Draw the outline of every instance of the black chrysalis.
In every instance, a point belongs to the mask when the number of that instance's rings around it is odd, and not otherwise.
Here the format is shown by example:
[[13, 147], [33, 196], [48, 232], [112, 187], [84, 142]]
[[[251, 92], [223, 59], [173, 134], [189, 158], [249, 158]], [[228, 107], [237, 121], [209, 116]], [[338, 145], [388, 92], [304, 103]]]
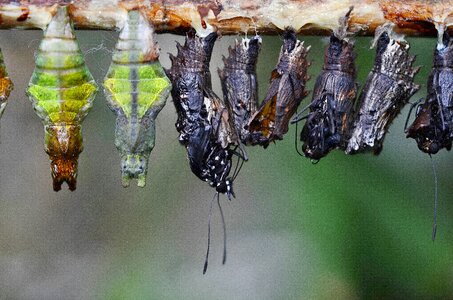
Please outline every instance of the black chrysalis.
[[[352, 124], [353, 114], [353, 110], [357, 92], [355, 60], [354, 46], [353, 42], [347, 39], [347, 32], [348, 22], [352, 9], [351, 7], [346, 16], [340, 19], [340, 26], [338, 30], [334, 32], [330, 38], [330, 42], [325, 52], [325, 58], [322, 72], [317, 78], [314, 89], [312, 102], [309, 107], [310, 111], [308, 115], [307, 120], [301, 133], [302, 148], [304, 155], [314, 160], [318, 160], [326, 155], [332, 150], [336, 148], [345, 149], [348, 142]], [[301, 121], [301, 118], [293, 120], [293, 122]]]
[[375, 45], [376, 43], [376, 55], [373, 68], [369, 74], [360, 96], [358, 104], [360, 108], [354, 124], [354, 128], [346, 150], [346, 154], [351, 154], [368, 151], [372, 151], [377, 155], [381, 151], [385, 135], [389, 127], [404, 106], [408, 103], [411, 96], [416, 93], [419, 88], [414, 82], [414, 78], [419, 69], [411, 67], [415, 60], [414, 56], [409, 55], [409, 47], [408, 43], [394, 33], [390, 24], [386, 24], [376, 30]]
[[217, 36], [215, 32], [205, 37], [198, 37], [192, 30], [187, 36], [184, 46], [177, 44], [178, 52], [176, 57], [170, 56], [172, 63], [171, 69], [167, 73], [173, 83], [172, 95], [178, 115], [176, 127], [180, 134], [180, 142], [186, 147], [190, 166], [193, 173], [202, 180], [207, 182], [217, 190], [211, 202], [208, 225], [208, 244], [203, 273], [207, 270], [210, 245], [210, 231], [212, 204], [216, 197], [221, 215], [224, 232], [224, 243], [223, 264], [226, 260], [226, 235], [224, 218], [219, 199], [219, 193], [226, 194], [229, 199], [234, 195], [232, 187], [235, 177], [239, 171], [240, 167], [236, 168], [233, 176], [229, 176], [232, 165], [232, 158], [239, 143], [232, 118], [232, 113], [219, 97], [212, 91], [209, 65], [213, 47]]
[[225, 103], [230, 106], [230, 111], [232, 111], [234, 124], [241, 140], [244, 144], [247, 142], [248, 132], [245, 128], [250, 117], [254, 114], [257, 109], [258, 103], [258, 88], [256, 72], [256, 65], [258, 56], [261, 46], [261, 39], [258, 35], [250, 39], [245, 38], [240, 42], [236, 42], [235, 47], [229, 47], [229, 57], [223, 58], [224, 68], [218, 71], [222, 86]]
[[221, 99], [212, 91], [209, 64], [214, 44], [218, 34], [214, 32], [203, 38], [196, 36], [193, 31], [188, 33], [184, 46], [177, 44], [178, 52], [176, 57], [171, 55], [172, 67], [167, 72], [173, 83], [172, 96], [178, 115], [176, 127], [180, 134], [179, 140], [187, 149], [190, 166], [193, 173], [202, 180], [206, 181], [220, 193], [225, 193], [229, 198], [234, 195], [232, 188], [232, 179], [228, 177], [231, 168], [233, 151], [230, 146], [237, 144], [237, 136], [231, 121], [229, 112]]
[[269, 87], [265, 98], [256, 112], [251, 117], [246, 127], [249, 132], [248, 143], [254, 145], [258, 144], [267, 147], [271, 141], [283, 139], [283, 135], [288, 131], [288, 123], [302, 100], [308, 93], [305, 89], [306, 82], [309, 78], [307, 71], [309, 64], [307, 60], [307, 55], [309, 47], [305, 48], [302, 41], [297, 40], [296, 33], [292, 30], [286, 30], [284, 37], [284, 41], [282, 46], [278, 63], [272, 74]]
[[407, 136], [416, 140], [419, 149], [424, 152], [430, 154], [434, 154], [443, 148], [450, 150], [452, 145], [453, 129], [453, 39], [449, 36], [447, 32], [440, 33], [441, 39], [434, 52], [433, 65], [428, 81], [428, 85], [427, 90], [428, 94], [424, 103], [417, 107], [416, 118], [410, 127], [406, 130]]

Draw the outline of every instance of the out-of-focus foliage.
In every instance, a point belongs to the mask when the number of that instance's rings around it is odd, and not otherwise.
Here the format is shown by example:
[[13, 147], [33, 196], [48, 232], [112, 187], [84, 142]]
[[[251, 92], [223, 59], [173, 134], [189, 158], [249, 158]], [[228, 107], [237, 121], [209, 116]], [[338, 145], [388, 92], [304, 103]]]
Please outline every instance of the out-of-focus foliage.
[[[179, 146], [174, 125], [177, 116], [170, 102], [158, 117], [156, 124], [157, 138], [149, 171], [152, 179], [144, 189], [133, 187], [123, 189], [113, 140], [115, 119], [105, 104], [102, 93], [98, 94], [92, 111], [84, 123], [85, 149], [79, 163], [78, 191], [53, 193], [46, 154], [42, 150], [43, 128], [23, 93], [33, 70], [33, 54], [41, 36], [38, 32], [0, 31], [0, 40], [9, 74], [16, 86], [1, 122], [0, 173], [0, 298], [11, 299], [373, 299], [405, 298], [414, 299], [450, 298], [453, 293], [453, 206], [449, 196], [453, 193], [452, 153], [442, 152], [433, 157], [438, 169], [440, 198], [438, 234], [436, 242], [430, 241], [434, 187], [429, 157], [419, 152], [414, 141], [405, 138], [403, 130], [407, 107], [391, 127], [380, 156], [364, 155], [351, 156], [335, 151], [315, 165], [296, 154], [294, 147], [294, 126], [282, 141], [266, 148], [249, 148], [249, 159], [235, 183], [237, 198], [230, 202], [222, 198], [228, 229], [228, 261], [221, 267], [222, 237], [219, 212], [214, 210], [212, 252], [208, 273], [203, 277], [202, 270], [206, 244], [207, 218], [212, 190], [190, 172], [183, 147]], [[98, 82], [102, 81], [110, 63], [110, 51], [116, 41], [117, 34], [91, 31], [77, 33], [87, 64]], [[282, 37], [264, 37], [258, 68], [260, 99], [264, 98], [270, 74], [278, 57]], [[416, 81], [424, 86], [412, 101], [424, 96], [435, 39], [411, 38], [412, 53], [417, 55], [417, 64], [423, 67]], [[374, 51], [369, 49], [371, 38], [357, 38], [359, 81], [363, 83], [373, 63]], [[313, 87], [315, 76], [320, 72], [325, 37], [301, 37], [312, 46], [309, 90]], [[175, 40], [183, 41], [181, 36], [158, 35], [163, 67], [169, 67], [167, 52], [176, 53]], [[224, 37], [217, 43], [211, 66], [213, 74], [234, 38]], [[214, 76], [214, 90], [221, 92], [219, 80]], [[311, 100], [307, 97], [301, 107]]]

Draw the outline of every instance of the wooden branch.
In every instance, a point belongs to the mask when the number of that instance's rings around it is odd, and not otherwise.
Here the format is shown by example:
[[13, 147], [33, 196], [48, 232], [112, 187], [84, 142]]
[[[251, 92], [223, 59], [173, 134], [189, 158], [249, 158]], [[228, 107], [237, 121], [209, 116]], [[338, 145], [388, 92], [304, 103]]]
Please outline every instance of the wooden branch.
[[77, 27], [83, 29], [105, 29], [110, 30], [121, 27], [125, 20], [127, 10], [140, 8], [158, 32], [168, 32], [181, 33], [194, 26], [199, 33], [204, 31], [208, 32], [215, 28], [222, 34], [234, 34], [246, 32], [253, 34], [257, 32], [261, 34], [276, 34], [286, 27], [291, 26], [301, 33], [313, 35], [326, 34], [338, 26], [338, 20], [353, 4], [354, 8], [350, 22], [350, 27], [360, 29], [360, 34], [371, 35], [377, 26], [389, 21], [398, 25], [397, 31], [410, 35], [436, 35], [435, 23], [453, 25], [453, 0], [403, 0], [399, 1], [381, 0], [240, 0], [156, 0], [146, 1], [134, 0], [130, 1], [122, 0], [32, 0], [28, 1], [0, 0], [0, 28], [44, 28], [50, 20], [58, 5], [69, 5], [70, 13]]

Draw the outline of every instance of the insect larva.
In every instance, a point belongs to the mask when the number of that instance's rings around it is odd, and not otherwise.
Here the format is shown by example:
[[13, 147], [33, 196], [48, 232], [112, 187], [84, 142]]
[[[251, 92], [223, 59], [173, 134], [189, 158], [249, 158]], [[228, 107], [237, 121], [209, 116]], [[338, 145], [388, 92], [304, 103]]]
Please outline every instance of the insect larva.
[[128, 11], [128, 18], [119, 36], [113, 56], [112, 63], [104, 81], [104, 88], [108, 104], [112, 111], [117, 115], [115, 135], [115, 144], [121, 156], [122, 185], [128, 187], [131, 179], [138, 179], [138, 186], [143, 187], [146, 183], [146, 177], [148, 166], [148, 160], [155, 143], [155, 119], [164, 106], [171, 89], [171, 84], [158, 60], [159, 50], [154, 38], [154, 30], [138, 10]]
[[178, 115], [176, 127], [180, 134], [179, 140], [187, 149], [190, 166], [193, 173], [202, 180], [206, 181], [220, 193], [225, 193], [229, 197], [233, 196], [232, 180], [229, 175], [233, 153], [229, 146], [237, 144], [237, 136], [228, 110], [224, 103], [216, 96], [211, 87], [211, 76], [209, 70], [209, 64], [214, 44], [218, 34], [214, 32], [203, 38], [196, 36], [193, 31], [188, 33], [184, 46], [177, 44], [178, 52], [177, 56], [170, 56], [172, 63], [171, 69], [166, 72], [173, 83], [172, 96]]
[[374, 66], [368, 77], [359, 99], [360, 110], [358, 114], [346, 152], [350, 154], [372, 150], [375, 154], [379, 154], [381, 150], [385, 135], [390, 125], [403, 108], [408, 102], [411, 96], [416, 93], [419, 88], [414, 82], [414, 78], [419, 69], [411, 67], [416, 57], [409, 55], [409, 44], [401, 37], [396, 36], [392, 29], [393, 26], [389, 24], [381, 27], [376, 30], [376, 34], [375, 43], [377, 44], [375, 61]]
[[12, 82], [8, 76], [4, 62], [3, 57], [1, 50], [0, 51], [0, 119], [2, 115], [5, 108], [6, 107], [9, 96], [14, 87]]
[[453, 39], [449, 36], [447, 32], [439, 32], [441, 41], [437, 46], [434, 52], [433, 65], [431, 72], [428, 79], [427, 96], [425, 102], [418, 107], [416, 113], [416, 118], [412, 124], [407, 130], [407, 137], [414, 138], [416, 141], [419, 149], [424, 152], [430, 154], [434, 154], [443, 148], [450, 150], [452, 145], [453, 131]]
[[248, 143], [254, 145], [259, 144], [266, 148], [272, 141], [283, 139], [283, 135], [288, 131], [288, 124], [290, 119], [303, 99], [308, 93], [305, 89], [306, 82], [309, 78], [307, 71], [309, 64], [307, 60], [307, 54], [310, 47], [305, 48], [302, 42], [298, 40], [294, 31], [289, 29], [285, 32], [283, 45], [280, 52], [279, 61], [271, 76], [271, 81], [265, 98], [258, 109], [251, 117], [246, 127], [249, 132]]
[[249, 119], [256, 111], [258, 104], [258, 88], [256, 72], [256, 65], [258, 56], [261, 46], [261, 39], [258, 35], [250, 39], [245, 38], [240, 42], [236, 42], [235, 47], [229, 47], [229, 57], [223, 58], [224, 64], [224, 69], [218, 71], [222, 86], [225, 102], [233, 113], [234, 124], [242, 142], [246, 144], [248, 136], [248, 132], [245, 128]]
[[357, 91], [356, 77], [354, 46], [353, 42], [347, 39], [347, 32], [348, 22], [352, 9], [352, 7], [344, 18], [340, 18], [340, 26], [338, 30], [334, 32], [330, 38], [330, 43], [326, 49], [323, 68], [321, 73], [317, 78], [313, 92], [313, 96], [307, 120], [301, 133], [302, 148], [304, 155], [314, 160], [318, 160], [326, 155], [332, 150], [336, 148], [345, 149], [349, 138], [353, 115], [353, 109]]
[[54, 191], [60, 190], [63, 182], [67, 182], [70, 190], [76, 189], [77, 165], [78, 157], [82, 150], [81, 123], [91, 106], [97, 91], [97, 86], [85, 63], [83, 56], [76, 40], [73, 27], [67, 12], [67, 7], [59, 7], [57, 12], [48, 25], [36, 55], [36, 66], [30, 81], [27, 93], [38, 116], [42, 119], [45, 129], [45, 149], [50, 158]]

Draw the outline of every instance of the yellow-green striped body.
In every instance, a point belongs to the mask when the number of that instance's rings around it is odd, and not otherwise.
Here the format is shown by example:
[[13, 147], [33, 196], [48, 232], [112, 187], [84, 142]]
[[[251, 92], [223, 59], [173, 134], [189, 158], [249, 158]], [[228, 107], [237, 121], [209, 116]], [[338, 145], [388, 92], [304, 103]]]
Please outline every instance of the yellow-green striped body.
[[35, 110], [44, 123], [45, 131], [46, 150], [51, 160], [51, 168], [55, 191], [61, 189], [61, 184], [66, 180], [71, 190], [75, 189], [77, 170], [77, 159], [83, 148], [80, 124], [91, 107], [97, 90], [97, 86], [85, 63], [83, 56], [77, 43], [72, 25], [68, 15], [66, 7], [60, 7], [44, 32], [44, 36], [36, 55], [36, 66], [31, 78], [27, 92]]
[[108, 104], [117, 116], [115, 138], [115, 144], [120, 153], [122, 160], [121, 166], [123, 186], [128, 186], [131, 179], [138, 179], [138, 186], [143, 187], [146, 183], [146, 178], [149, 156], [154, 146], [155, 138], [155, 119], [164, 106], [171, 89], [171, 84], [158, 60], [158, 48], [154, 41], [153, 30], [147, 20], [143, 18], [139, 11], [135, 10], [129, 12], [127, 21], [120, 34], [113, 56], [111, 65], [104, 82], [104, 88]]

